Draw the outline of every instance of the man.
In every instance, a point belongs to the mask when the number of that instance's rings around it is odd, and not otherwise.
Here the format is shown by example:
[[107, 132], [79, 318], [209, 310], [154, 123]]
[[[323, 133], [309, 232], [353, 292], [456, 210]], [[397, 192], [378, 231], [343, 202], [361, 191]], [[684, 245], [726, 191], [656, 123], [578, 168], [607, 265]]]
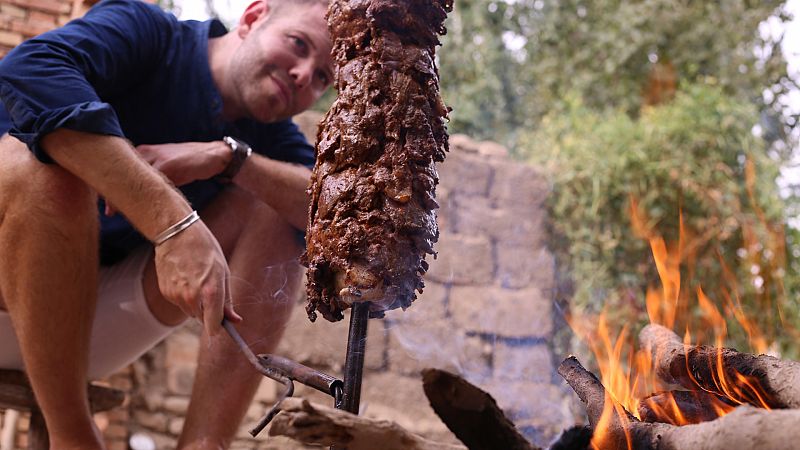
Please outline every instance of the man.
[[323, 2], [319, 0], [257, 0], [247, 8], [231, 33], [218, 22], [180, 22], [154, 6], [134, 0], [107, 0], [94, 7], [85, 17], [20, 45], [0, 62], [0, 108], [0, 149], [0, 367], [26, 370], [48, 426], [52, 449], [95, 449], [104, 446], [89, 412], [85, 388], [87, 378], [106, 374], [128, 364], [188, 317], [201, 320], [205, 329], [191, 403], [179, 448], [227, 448], [261, 379], [221, 329], [223, 316], [234, 322], [256, 352], [271, 352], [280, 338], [291, 304], [267, 295], [297, 284], [299, 269], [294, 261], [299, 254], [298, 230], [305, 229], [307, 202], [305, 191], [314, 153], [288, 118], [310, 106], [332, 82], [333, 70]]

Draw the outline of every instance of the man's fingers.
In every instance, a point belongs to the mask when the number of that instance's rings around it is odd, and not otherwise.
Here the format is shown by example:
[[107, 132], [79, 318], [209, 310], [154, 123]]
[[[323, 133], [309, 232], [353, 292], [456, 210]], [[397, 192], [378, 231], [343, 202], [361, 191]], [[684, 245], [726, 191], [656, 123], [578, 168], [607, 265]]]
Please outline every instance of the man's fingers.
[[229, 277], [226, 276], [224, 286], [224, 294], [225, 302], [223, 308], [223, 315], [229, 320], [234, 323], [239, 323], [244, 319], [235, 311], [233, 303]]

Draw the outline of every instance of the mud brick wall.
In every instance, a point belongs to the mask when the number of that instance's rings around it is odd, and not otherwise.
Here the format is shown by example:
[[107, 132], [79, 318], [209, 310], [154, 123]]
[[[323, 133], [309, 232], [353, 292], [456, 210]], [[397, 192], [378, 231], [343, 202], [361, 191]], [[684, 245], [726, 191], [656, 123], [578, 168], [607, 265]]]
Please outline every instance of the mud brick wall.
[[[546, 247], [544, 226], [546, 217], [542, 204], [550, 190], [543, 175], [534, 168], [510, 160], [504, 147], [492, 142], [476, 142], [463, 135], [451, 136], [451, 151], [445, 163], [439, 167], [441, 183], [437, 190], [441, 236], [426, 282], [425, 291], [409, 310], [389, 312], [384, 320], [370, 320], [362, 395], [362, 414], [390, 420], [434, 440], [455, 442], [455, 438], [435, 415], [424, 396], [419, 371], [428, 366], [456, 371], [490, 392], [526, 435], [542, 446], [573, 420], [561, 381], [554, 376], [553, 356], [549, 345], [554, 326], [552, 304], [554, 277], [554, 259]], [[130, 409], [130, 432], [141, 432], [153, 438], [160, 450], [174, 447], [188, 403], [198, 349], [198, 326], [190, 323], [133, 366], [134, 388]], [[342, 373], [349, 319], [333, 324], [321, 319], [311, 324], [303, 309], [303, 299], [296, 299], [297, 304], [277, 353], [338, 376]], [[262, 436], [253, 440], [246, 432], [275, 401], [279, 386], [265, 378], [240, 432], [235, 449], [282, 449], [305, 448], [289, 441]], [[330, 397], [298, 384], [295, 395], [330, 405]], [[312, 140], [320, 115], [308, 114], [298, 117], [301, 127]]]

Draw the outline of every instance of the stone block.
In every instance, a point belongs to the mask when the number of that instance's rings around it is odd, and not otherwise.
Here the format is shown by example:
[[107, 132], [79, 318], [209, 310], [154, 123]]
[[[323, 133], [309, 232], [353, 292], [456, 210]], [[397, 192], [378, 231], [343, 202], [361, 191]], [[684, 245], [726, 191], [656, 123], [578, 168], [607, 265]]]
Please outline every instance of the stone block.
[[477, 153], [479, 148], [479, 143], [474, 140], [468, 136], [464, 134], [454, 134], [449, 137], [449, 144], [451, 152], [458, 152]]
[[383, 373], [367, 373], [363, 380], [361, 402], [361, 414], [367, 417], [392, 421], [412, 432], [434, 441], [446, 443], [459, 443], [457, 439], [446, 427], [431, 408], [423, 389], [421, 377], [406, 377], [384, 371]]
[[23, 37], [21, 33], [0, 30], [0, 45], [5, 46], [11, 47], [15, 47], [24, 41]]
[[8, 16], [9, 17], [24, 18], [28, 15], [28, 10], [8, 3], [0, 3], [0, 15]]
[[502, 287], [513, 289], [518, 289], [532, 285], [538, 288], [545, 294], [551, 293], [554, 285], [555, 275], [555, 259], [548, 249], [542, 247], [535, 249], [525, 246], [515, 246], [499, 242], [496, 248], [497, 258], [497, 279]]
[[58, 14], [68, 14], [71, 12], [72, 2], [53, 0], [5, 0], [7, 3], [19, 6], [28, 9], [41, 11]]
[[190, 330], [182, 328], [171, 335], [165, 340], [166, 354], [166, 363], [168, 367], [174, 365], [196, 365], [199, 348], [199, 337]]
[[492, 176], [492, 169], [484, 157], [462, 152], [450, 152], [445, 161], [437, 166], [440, 180], [440, 185], [453, 194], [461, 194], [473, 196], [486, 196], [489, 191], [489, 187]]
[[509, 154], [508, 149], [503, 145], [493, 141], [482, 141], [477, 144], [477, 150], [479, 154], [489, 157], [494, 158], [507, 158]]
[[12, 19], [11, 21], [9, 30], [13, 32], [18, 32], [24, 36], [22, 37], [33, 37], [51, 30], [56, 27], [55, 23], [38, 21], [29, 19]]
[[400, 323], [390, 326], [389, 347], [388, 351], [389, 369], [393, 372], [418, 377], [424, 368], [437, 368], [463, 374], [472, 378], [482, 378], [490, 376], [493, 345], [477, 336], [468, 336], [461, 330], [455, 327], [451, 321], [439, 321], [427, 324], [417, 323]]
[[520, 162], [493, 160], [491, 162], [495, 175], [488, 195], [497, 207], [505, 207], [524, 208], [540, 206], [547, 197], [551, 189], [550, 183], [537, 167]]
[[195, 366], [181, 365], [172, 365], [167, 370], [167, 388], [170, 394], [190, 396], [195, 374]]
[[[345, 319], [335, 323], [328, 322], [320, 316], [314, 324], [309, 321], [302, 305], [297, 305], [292, 312], [286, 331], [276, 353], [304, 364], [323, 370], [329, 370], [335, 372], [341, 372], [345, 358], [347, 342], [349, 318], [349, 312], [345, 312]], [[365, 367], [369, 369], [381, 369], [384, 365], [384, 357], [386, 346], [386, 339], [384, 327], [380, 320], [370, 320], [367, 337], [368, 341], [367, 352], [365, 358]]]
[[258, 388], [254, 397], [255, 401], [264, 403], [268, 404], [272, 404], [277, 398], [279, 388], [279, 384], [275, 381], [265, 377], [261, 382]]
[[156, 432], [163, 433], [167, 432], [168, 424], [168, 415], [161, 413], [153, 413], [142, 411], [135, 411], [133, 415], [133, 420], [137, 425]]
[[548, 346], [544, 343], [530, 344], [511, 344], [503, 342], [498, 342], [495, 347], [494, 358], [494, 378], [501, 380], [514, 381], [520, 381], [551, 382], [555, 373], [552, 358], [552, 354]]
[[477, 285], [490, 283], [494, 275], [494, 261], [492, 255], [492, 247], [490, 241], [484, 237], [476, 237], [459, 234], [442, 234], [436, 248], [438, 254], [437, 259], [429, 261], [431, 267], [425, 278], [441, 283], [459, 285]]
[[[548, 383], [492, 381], [479, 386], [492, 395], [509, 418], [527, 436], [537, 436], [536, 445], [544, 445], [560, 434], [562, 430], [574, 424], [574, 420], [571, 410], [571, 401], [568, 395], [561, 387]], [[529, 430], [534, 427], [535, 431]]]
[[168, 412], [174, 414], [180, 415], [184, 415], [188, 409], [189, 403], [189, 398], [180, 396], [169, 396], [164, 399], [163, 404], [163, 409]]
[[549, 336], [553, 329], [551, 297], [545, 295], [536, 286], [520, 290], [508, 290], [496, 286], [482, 287], [470, 287], [454, 286], [451, 290], [449, 301], [449, 310], [457, 326], [468, 331], [514, 338], [544, 338]]
[[169, 434], [176, 436], [180, 436], [184, 425], [184, 418], [179, 417], [169, 419], [168, 430]]
[[399, 309], [386, 312], [386, 321], [393, 323], [420, 323], [418, 324], [438, 323], [446, 317], [446, 303], [448, 292], [448, 287], [440, 283], [430, 280], [425, 280], [425, 287], [422, 293], [418, 293], [418, 297], [406, 311]]
[[539, 207], [513, 208], [496, 208], [488, 198], [468, 197], [458, 197], [455, 201], [456, 207], [453, 214], [455, 231], [460, 234], [485, 236], [498, 243], [517, 246], [538, 247], [542, 245], [545, 239], [546, 233], [544, 220], [546, 216], [545, 211]]

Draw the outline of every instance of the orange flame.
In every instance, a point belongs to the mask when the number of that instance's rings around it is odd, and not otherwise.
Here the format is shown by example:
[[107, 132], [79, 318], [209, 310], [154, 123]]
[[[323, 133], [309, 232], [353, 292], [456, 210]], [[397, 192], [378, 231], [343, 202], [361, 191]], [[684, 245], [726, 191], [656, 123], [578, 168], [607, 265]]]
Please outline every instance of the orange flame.
[[[713, 394], [698, 392], [678, 398], [671, 392], [662, 392], [656, 395], [650, 395], [668, 388], [656, 375], [651, 351], [642, 349], [634, 350], [633, 339], [627, 325], [615, 336], [609, 326], [606, 308], [595, 318], [573, 316], [569, 318], [569, 324], [588, 344], [596, 358], [601, 380], [607, 391], [607, 397], [602, 416], [595, 427], [592, 448], [607, 448], [611, 438], [610, 425], [616, 422], [627, 423], [629, 413], [641, 420], [640, 411], [646, 412], [649, 418], [676, 425], [696, 423], [709, 417], [698, 418], [697, 411], [685, 409], [693, 402], [702, 402], [705, 410], [711, 412], [711, 418], [725, 415], [732, 411], [736, 404], [750, 403], [767, 409], [771, 400], [755, 379], [737, 372], [724, 364], [725, 351], [724, 346], [728, 333], [727, 317], [735, 319], [750, 339], [751, 347], [760, 352], [766, 352], [770, 341], [757, 324], [746, 315], [739, 297], [735, 276], [722, 261], [723, 274], [718, 295], [724, 308], [720, 308], [699, 286], [695, 290], [696, 304], [701, 315], [695, 318], [689, 314], [691, 297], [681, 286], [681, 270], [683, 266], [691, 274], [693, 270], [694, 254], [701, 245], [686, 229], [680, 215], [679, 242], [670, 244], [654, 231], [654, 225], [640, 209], [636, 198], [630, 197], [630, 214], [633, 232], [639, 237], [648, 241], [660, 281], [660, 286], [650, 286], [646, 291], [645, 306], [650, 322], [672, 329], [684, 325], [684, 342], [689, 349], [708, 338], [717, 350], [708, 365], [714, 369], [711, 376], [715, 390]], [[776, 255], [781, 252], [783, 239], [781, 234], [768, 242]], [[756, 234], [747, 228], [745, 232], [745, 245], [755, 245]], [[783, 261], [777, 257], [770, 261], [759, 261], [760, 264], [771, 264], [770, 270]], [[771, 307], [773, 299], [765, 294], [763, 304]], [[625, 439], [630, 450], [631, 437], [626, 432]], [[692, 376], [693, 370], [686, 370]]]

